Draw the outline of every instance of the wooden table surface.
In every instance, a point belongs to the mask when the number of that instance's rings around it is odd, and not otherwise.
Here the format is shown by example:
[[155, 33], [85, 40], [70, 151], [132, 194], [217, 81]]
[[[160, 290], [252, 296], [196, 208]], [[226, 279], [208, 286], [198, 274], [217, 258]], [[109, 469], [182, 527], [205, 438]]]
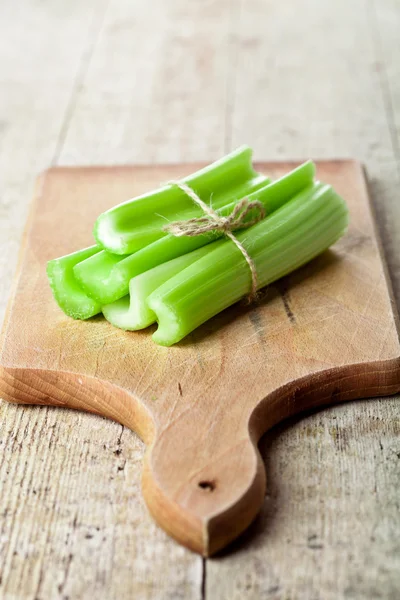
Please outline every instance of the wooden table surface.
[[[365, 164], [397, 302], [400, 303], [400, 35], [400, 6], [397, 0], [282, 0], [17, 0], [0, 1], [0, 319], [4, 314], [35, 175], [49, 165], [144, 163], [211, 160], [245, 142], [254, 148], [256, 160], [355, 157]], [[400, 404], [398, 398], [357, 401], [297, 419], [268, 433], [261, 444], [269, 483], [262, 514], [244, 537], [218, 557], [206, 561], [179, 546], [154, 525], [145, 508], [139, 487], [143, 445], [136, 435], [117, 424], [96, 417], [60, 409], [28, 408], [0, 403], [0, 597], [9, 600], [87, 599], [277, 600], [398, 599], [400, 595]]]

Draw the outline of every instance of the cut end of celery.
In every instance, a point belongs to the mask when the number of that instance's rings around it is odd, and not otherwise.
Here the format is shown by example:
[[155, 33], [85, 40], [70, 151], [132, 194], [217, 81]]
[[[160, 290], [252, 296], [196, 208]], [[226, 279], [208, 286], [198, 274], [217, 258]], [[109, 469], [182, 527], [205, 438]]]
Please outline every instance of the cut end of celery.
[[178, 317], [170, 306], [166, 305], [162, 300], [156, 297], [150, 297], [148, 300], [149, 307], [154, 311], [159, 326], [152, 336], [153, 341], [159, 345], [164, 346], [171, 346], [183, 339], [187, 333], [182, 328], [182, 324]]
[[147, 328], [156, 321], [156, 315], [146, 306], [142, 305], [138, 308], [137, 304], [131, 302], [131, 297], [128, 295], [112, 303], [102, 307], [102, 311], [105, 318], [113, 325], [126, 331], [135, 331]]
[[46, 270], [53, 295], [57, 303], [66, 315], [79, 320], [85, 320], [96, 315], [101, 312], [101, 308], [99, 304], [91, 298], [87, 296], [73, 276], [72, 268], [66, 268], [59, 258], [48, 262]]
[[95, 300], [98, 304], [103, 305], [109, 304], [123, 297], [128, 293], [129, 283], [114, 267], [126, 257], [124, 256], [117, 256], [101, 250], [99, 253], [85, 260], [80, 262], [74, 266], [73, 271], [75, 277], [78, 283], [86, 294]]
[[128, 295], [110, 304], [106, 305], [102, 307], [102, 312], [107, 321], [108, 321], [113, 325], [121, 329], [126, 330], [130, 330], [131, 328], [129, 318], [130, 299]]

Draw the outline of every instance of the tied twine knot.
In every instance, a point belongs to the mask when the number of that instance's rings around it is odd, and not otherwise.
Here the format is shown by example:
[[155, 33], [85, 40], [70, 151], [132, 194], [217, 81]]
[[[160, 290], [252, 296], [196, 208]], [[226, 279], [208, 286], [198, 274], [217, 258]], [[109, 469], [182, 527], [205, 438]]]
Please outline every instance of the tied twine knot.
[[[261, 221], [265, 216], [265, 209], [262, 203], [258, 200], [250, 201], [246, 198], [237, 203], [230, 214], [226, 216], [222, 216], [200, 198], [191, 187], [181, 181], [170, 181], [169, 184], [177, 186], [199, 206], [206, 215], [193, 219], [172, 222], [162, 228], [176, 237], [187, 236], [197, 236], [212, 231], [219, 231], [225, 234], [236, 246], [245, 258], [251, 272], [252, 280], [252, 284], [249, 297], [249, 301], [255, 300], [256, 296], [258, 284], [257, 272], [254, 262], [243, 245], [235, 236], [232, 232], [234, 230], [247, 228]], [[246, 218], [251, 211], [256, 211], [255, 216], [251, 219], [246, 220]]]

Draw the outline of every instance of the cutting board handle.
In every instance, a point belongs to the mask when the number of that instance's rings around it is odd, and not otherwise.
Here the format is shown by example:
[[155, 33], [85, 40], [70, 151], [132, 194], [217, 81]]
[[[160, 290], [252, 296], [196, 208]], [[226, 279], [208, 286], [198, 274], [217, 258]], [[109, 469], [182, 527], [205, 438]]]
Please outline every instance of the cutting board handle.
[[170, 535], [189, 548], [205, 556], [210, 556], [225, 546], [247, 528], [262, 506], [266, 484], [265, 470], [257, 445], [263, 433], [282, 420], [302, 411], [357, 398], [394, 394], [400, 390], [400, 358], [326, 370], [282, 386], [260, 401], [249, 413], [244, 430], [232, 431], [228, 419], [213, 420], [212, 415], [203, 412], [202, 404], [188, 406], [177, 418], [158, 428], [145, 404], [122, 388], [103, 380], [79, 374], [46, 370], [0, 367], [0, 393], [5, 400], [18, 403], [62, 406], [92, 412], [115, 420], [137, 432], [148, 445], [144, 463], [142, 483], [145, 500], [154, 518]]
[[146, 455], [143, 473], [143, 492], [150, 511], [159, 524], [182, 544], [206, 556], [212, 555], [225, 546], [245, 530], [261, 509], [264, 499], [266, 484], [265, 468], [257, 446], [262, 435], [276, 424], [289, 417], [301, 412], [357, 398], [392, 394], [400, 391], [400, 359], [348, 366], [323, 371], [282, 386], [260, 401], [248, 415], [245, 430], [234, 433], [230, 429], [229, 420], [209, 421], [205, 429], [203, 424], [208, 415], [202, 413], [201, 406], [193, 407], [183, 413], [174, 421], [158, 432]]
[[227, 442], [225, 451], [218, 451], [213, 458], [200, 451], [196, 459], [194, 445], [188, 446], [188, 431], [183, 421], [179, 421], [168, 430], [168, 442], [161, 433], [147, 453], [143, 471], [143, 493], [151, 514], [164, 529], [181, 543], [204, 556], [212, 555], [245, 530], [260, 510], [265, 494], [265, 469], [257, 446], [248, 435]]

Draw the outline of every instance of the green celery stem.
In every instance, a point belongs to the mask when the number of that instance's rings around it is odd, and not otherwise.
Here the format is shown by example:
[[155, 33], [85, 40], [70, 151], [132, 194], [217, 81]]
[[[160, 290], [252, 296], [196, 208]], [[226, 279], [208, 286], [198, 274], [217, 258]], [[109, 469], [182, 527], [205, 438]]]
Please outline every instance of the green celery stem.
[[[304, 190], [261, 222], [236, 235], [251, 256], [257, 271], [259, 288], [263, 287], [304, 264], [328, 248], [344, 233], [348, 222], [348, 213], [346, 205], [330, 186], [317, 183]], [[159, 326], [152, 338], [159, 344], [169, 346], [178, 342], [197, 327], [247, 294], [251, 288], [251, 273], [243, 255], [231, 241], [226, 239], [214, 242], [206, 255], [169, 280], [151, 294], [148, 300], [149, 307], [156, 315]]]
[[147, 303], [147, 299], [151, 293], [171, 278], [176, 275], [203, 256], [209, 251], [209, 246], [205, 246], [194, 251], [157, 266], [131, 279], [129, 285], [129, 295], [123, 297], [110, 304], [103, 306], [102, 311], [106, 319], [113, 325], [119, 328], [132, 331], [143, 329], [156, 322], [156, 315], [150, 308]]
[[[192, 201], [176, 186], [168, 184], [163, 187], [138, 197], [114, 207], [99, 216], [94, 226], [94, 236], [98, 244], [109, 252], [117, 254], [131, 254], [166, 235], [162, 228], [167, 221], [189, 219], [201, 215], [201, 209], [193, 205]], [[254, 171], [252, 164], [252, 151], [248, 146], [243, 146], [217, 161], [183, 179], [207, 204], [212, 200], [213, 206], [219, 208], [220, 202], [244, 181], [249, 181], [253, 180], [254, 184], [264, 185], [266, 180]]]
[[[213, 232], [193, 237], [175, 237], [169, 234], [137, 252], [126, 257], [117, 256], [104, 251], [76, 265], [74, 269], [75, 276], [86, 293], [102, 305], [106, 305], [112, 303], [129, 293], [129, 283], [132, 278], [167, 261], [171, 260], [206, 245], [224, 235], [220, 232]], [[246, 191], [245, 196], [249, 201], [256, 200], [262, 202], [268, 215], [272, 213], [287, 202], [297, 193], [311, 184], [315, 173], [315, 165], [310, 160], [283, 177], [255, 191], [251, 189]], [[219, 211], [221, 215], [225, 216], [230, 213], [235, 205], [242, 198], [233, 193], [235, 200], [230, 199], [230, 203]], [[249, 214], [247, 218], [251, 219], [254, 215]]]

